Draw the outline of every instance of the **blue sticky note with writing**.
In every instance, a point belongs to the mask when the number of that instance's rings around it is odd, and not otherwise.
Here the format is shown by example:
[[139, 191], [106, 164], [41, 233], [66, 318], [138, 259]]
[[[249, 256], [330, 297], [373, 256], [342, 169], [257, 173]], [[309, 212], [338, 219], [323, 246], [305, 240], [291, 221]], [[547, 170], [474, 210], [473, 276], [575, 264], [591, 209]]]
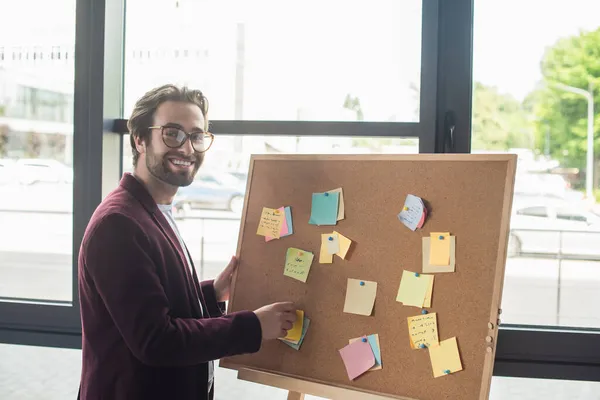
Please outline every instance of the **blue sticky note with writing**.
[[288, 233], [284, 236], [287, 236], [293, 234], [293, 229], [291, 212], [291, 208], [288, 206], [284, 208], [286, 221], [288, 229]]
[[373, 351], [376, 362], [375, 366], [381, 366], [381, 354], [380, 349], [376, 337], [374, 334], [367, 336], [368, 341]]
[[334, 192], [332, 193], [313, 193], [312, 198], [311, 217], [310, 215], [309, 224], [316, 225], [336, 225], [337, 221], [339, 200], [339, 192]]
[[300, 350], [299, 349], [303, 341], [309, 326], [310, 322], [310, 321], [305, 315], [303, 322], [303, 327], [300, 340], [299, 340], [298, 344], [291, 343], [285, 340], [281, 340], [282, 342], [296, 350]]

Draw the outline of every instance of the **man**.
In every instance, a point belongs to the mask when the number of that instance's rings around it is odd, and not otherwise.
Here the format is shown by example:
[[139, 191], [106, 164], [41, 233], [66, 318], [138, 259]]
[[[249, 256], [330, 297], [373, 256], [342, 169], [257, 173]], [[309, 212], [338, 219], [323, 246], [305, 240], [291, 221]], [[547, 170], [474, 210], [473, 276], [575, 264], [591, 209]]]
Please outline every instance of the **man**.
[[83, 335], [82, 374], [80, 396], [82, 400], [146, 400], [159, 399], [196, 400], [213, 398], [213, 360], [226, 356], [259, 351], [262, 341], [284, 336], [295, 320], [295, 309], [289, 301], [268, 305], [253, 312], [245, 311], [224, 315], [224, 301], [228, 300], [231, 281], [237, 265], [235, 257], [215, 280], [199, 282], [188, 252], [171, 214], [171, 204], [178, 188], [191, 184], [214, 138], [208, 131], [207, 100], [200, 91], [166, 85], [147, 92], [136, 104], [129, 122], [133, 155], [134, 172], [123, 176], [118, 188], [108, 195], [92, 216], [84, 236], [79, 255], [79, 291]]

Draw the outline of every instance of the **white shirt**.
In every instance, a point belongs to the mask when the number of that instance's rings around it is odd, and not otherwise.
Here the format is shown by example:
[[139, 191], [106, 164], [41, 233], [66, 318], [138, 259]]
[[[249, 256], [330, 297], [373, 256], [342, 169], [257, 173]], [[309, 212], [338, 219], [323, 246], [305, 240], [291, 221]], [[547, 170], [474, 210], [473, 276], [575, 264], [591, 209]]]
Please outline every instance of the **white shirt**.
[[[174, 219], [172, 215], [172, 205], [170, 204], [167, 205], [163, 204], [157, 204], [159, 208], [165, 217], [171, 227], [175, 233], [179, 241], [181, 247], [185, 255], [187, 265], [190, 270], [190, 275], [194, 274], [193, 273], [193, 265], [189, 256], [187, 249], [178, 229]], [[208, 391], [210, 392], [213, 384], [214, 374], [214, 365], [213, 361], [208, 361]], [[203, 308], [199, 298], [198, 300], [202, 315], [203, 313]]]

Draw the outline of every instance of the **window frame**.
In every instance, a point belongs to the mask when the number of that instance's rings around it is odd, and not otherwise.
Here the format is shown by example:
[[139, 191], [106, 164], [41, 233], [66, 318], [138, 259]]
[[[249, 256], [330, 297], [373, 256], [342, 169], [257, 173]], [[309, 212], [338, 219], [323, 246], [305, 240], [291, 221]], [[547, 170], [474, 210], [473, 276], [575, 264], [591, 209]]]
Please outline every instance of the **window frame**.
[[[74, 176], [73, 243], [73, 306], [57, 304], [33, 304], [0, 302], [0, 342], [68, 348], [82, 348], [77, 287], [77, 254], [86, 225], [94, 210], [108, 190], [117, 184], [123, 169], [121, 162], [123, 149], [121, 135], [127, 133], [126, 121], [123, 117], [123, 84], [125, 0], [77, 0], [74, 127]], [[245, 135], [350, 135], [380, 137], [419, 137], [419, 153], [471, 153], [473, 35], [474, 0], [423, 0], [420, 123], [276, 121], [213, 121], [213, 130], [218, 134]], [[541, 326], [500, 325], [493, 373], [497, 376], [600, 381], [600, 329], [552, 328]]]

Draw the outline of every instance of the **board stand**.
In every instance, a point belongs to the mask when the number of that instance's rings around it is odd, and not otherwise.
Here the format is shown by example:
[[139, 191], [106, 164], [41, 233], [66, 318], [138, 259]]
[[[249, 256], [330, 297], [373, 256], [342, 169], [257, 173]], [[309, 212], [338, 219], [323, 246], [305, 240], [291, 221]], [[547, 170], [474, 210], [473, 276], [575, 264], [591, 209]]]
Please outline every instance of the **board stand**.
[[[307, 394], [333, 400], [392, 400], [392, 398], [353, 390], [339, 387], [297, 379], [249, 369], [238, 369], [238, 379], [261, 384], [286, 390], [288, 391], [287, 400], [305, 400], [305, 395]], [[416, 400], [408, 397], [397, 397], [396, 400]]]

